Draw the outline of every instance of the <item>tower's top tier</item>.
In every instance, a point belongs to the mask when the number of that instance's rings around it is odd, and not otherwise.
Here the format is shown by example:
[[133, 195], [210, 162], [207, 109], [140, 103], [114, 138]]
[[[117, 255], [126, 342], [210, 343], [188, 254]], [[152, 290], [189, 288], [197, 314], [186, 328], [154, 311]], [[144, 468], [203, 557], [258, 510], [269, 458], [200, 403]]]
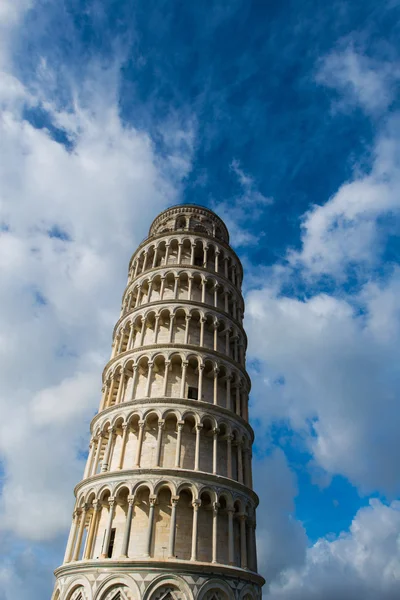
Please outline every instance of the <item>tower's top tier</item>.
[[183, 231], [191, 231], [205, 234], [220, 240], [221, 242], [229, 243], [229, 233], [224, 223], [214, 212], [207, 208], [193, 204], [186, 205], [178, 205], [171, 207], [160, 213], [152, 223], [149, 232], [149, 236], [151, 236], [166, 232]]

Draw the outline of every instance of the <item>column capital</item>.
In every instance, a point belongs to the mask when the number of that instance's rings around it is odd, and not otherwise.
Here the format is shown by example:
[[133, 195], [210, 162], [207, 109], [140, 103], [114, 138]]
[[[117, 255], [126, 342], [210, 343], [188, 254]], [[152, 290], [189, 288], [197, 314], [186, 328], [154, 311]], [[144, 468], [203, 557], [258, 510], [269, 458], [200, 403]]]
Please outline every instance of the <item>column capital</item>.
[[150, 495], [149, 498], [149, 503], [150, 507], [154, 507], [156, 505], [157, 501], [157, 496], [155, 495]]
[[196, 424], [195, 427], [196, 431], [201, 431], [203, 428], [203, 424]]
[[131, 495], [128, 495], [127, 500], [129, 505], [132, 506], [134, 505], [135, 501], [135, 496]]
[[176, 506], [177, 505], [180, 498], [179, 496], [172, 496], [171, 498], [171, 502], [172, 506]]
[[188, 361], [182, 361], [182, 367], [187, 367], [189, 363]]
[[214, 514], [218, 514], [218, 511], [220, 507], [220, 504], [217, 502], [213, 502], [212, 507], [213, 512]]
[[125, 432], [129, 427], [129, 424], [128, 423], [124, 423], [122, 426], [122, 430]]
[[139, 420], [138, 423], [139, 428], [143, 429], [145, 425], [145, 421], [143, 420]]
[[218, 435], [218, 434], [220, 431], [221, 430], [217, 427], [215, 428], [213, 428], [212, 431], [213, 435]]
[[116, 498], [112, 496], [110, 496], [108, 500], [109, 507], [112, 508], [113, 508], [116, 502]]
[[177, 421], [177, 426], [178, 430], [182, 430], [184, 425], [184, 421]]
[[102, 507], [101, 502], [97, 499], [96, 499], [92, 501], [92, 507], [95, 512], [97, 512], [101, 511]]
[[244, 513], [240, 513], [237, 515], [240, 521], [246, 521], [247, 519], [247, 515]]
[[160, 419], [158, 422], [158, 429], [164, 429], [165, 424], [165, 420]]
[[198, 511], [201, 505], [201, 501], [200, 499], [196, 499], [192, 501], [192, 506], [195, 511]]
[[232, 506], [228, 506], [226, 509], [228, 513], [234, 514], [235, 512], [235, 508]]

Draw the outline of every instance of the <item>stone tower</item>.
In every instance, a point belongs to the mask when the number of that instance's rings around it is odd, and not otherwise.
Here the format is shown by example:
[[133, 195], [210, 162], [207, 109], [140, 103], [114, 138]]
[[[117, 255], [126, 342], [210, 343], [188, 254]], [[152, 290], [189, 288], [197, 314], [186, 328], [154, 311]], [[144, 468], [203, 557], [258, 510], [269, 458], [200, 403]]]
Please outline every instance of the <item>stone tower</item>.
[[148, 238], [140, 244], [130, 260], [128, 282], [123, 295], [121, 313], [114, 329], [111, 357], [104, 370], [100, 409], [92, 421], [90, 448], [83, 479], [75, 488], [76, 503], [63, 565], [57, 569], [53, 600], [259, 600], [264, 579], [257, 573], [255, 530], [255, 511], [258, 499], [252, 488], [251, 449], [254, 435], [248, 421], [248, 399], [250, 381], [245, 369], [246, 335], [243, 329], [242, 265], [229, 244], [229, 234], [222, 220], [210, 210], [194, 205], [180, 205], [165, 210], [151, 224]]

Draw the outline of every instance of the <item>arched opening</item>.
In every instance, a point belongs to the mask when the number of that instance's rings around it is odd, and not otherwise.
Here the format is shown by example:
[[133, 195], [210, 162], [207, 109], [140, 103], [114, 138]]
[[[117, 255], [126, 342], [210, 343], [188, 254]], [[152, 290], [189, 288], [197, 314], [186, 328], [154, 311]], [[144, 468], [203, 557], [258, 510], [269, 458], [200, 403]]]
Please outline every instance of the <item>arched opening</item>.
[[133, 517], [130, 540], [128, 554], [129, 557], [142, 557], [146, 555], [146, 546], [149, 523], [150, 490], [145, 484], [139, 488], [135, 494], [135, 500]]
[[152, 548], [151, 556], [165, 560], [168, 556], [169, 538], [170, 534], [171, 520], [171, 490], [167, 487], [163, 487], [158, 491], [154, 514], [154, 524]]
[[200, 497], [201, 505], [199, 512], [199, 531], [201, 533], [198, 537], [197, 555], [200, 562], [212, 562], [212, 539], [213, 517], [213, 507], [211, 495], [207, 492], [203, 492]]
[[175, 466], [176, 453], [177, 433], [177, 418], [174, 413], [170, 413], [165, 417], [165, 422], [163, 434], [163, 439], [161, 451], [161, 458], [160, 465], [165, 468], [174, 468]]
[[192, 527], [193, 513], [192, 502], [193, 504], [193, 495], [189, 487], [188, 489], [181, 490], [179, 494], [179, 500], [177, 506], [177, 514], [176, 523], [177, 521], [175, 544], [175, 557], [182, 560], [190, 560], [191, 556]]

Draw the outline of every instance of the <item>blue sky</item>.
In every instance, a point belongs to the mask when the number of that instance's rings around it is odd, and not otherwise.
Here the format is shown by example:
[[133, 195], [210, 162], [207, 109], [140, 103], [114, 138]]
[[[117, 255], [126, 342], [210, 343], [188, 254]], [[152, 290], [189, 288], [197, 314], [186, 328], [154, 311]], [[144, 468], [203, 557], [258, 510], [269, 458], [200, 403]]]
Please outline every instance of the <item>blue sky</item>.
[[53, 582], [52, 570], [61, 562], [73, 504], [72, 488], [82, 475], [90, 419], [99, 403], [100, 373], [109, 356], [112, 328], [117, 318], [130, 255], [145, 236], [153, 216], [171, 203], [194, 202], [214, 208], [225, 220], [245, 269], [246, 327], [249, 339], [248, 364], [253, 379], [252, 418], [257, 438], [253, 459], [260, 502], [257, 528], [261, 571], [268, 580], [264, 596], [270, 600], [334, 599], [390, 600], [400, 594], [400, 481], [398, 464], [400, 291], [399, 250], [400, 168], [399, 49], [400, 5], [395, 1], [272, 2], [226, 1], [83, 1], [5, 0], [0, 9], [0, 200], [0, 344], [2, 389], [0, 399], [0, 527], [8, 548], [0, 554], [0, 600], [50, 598]]

